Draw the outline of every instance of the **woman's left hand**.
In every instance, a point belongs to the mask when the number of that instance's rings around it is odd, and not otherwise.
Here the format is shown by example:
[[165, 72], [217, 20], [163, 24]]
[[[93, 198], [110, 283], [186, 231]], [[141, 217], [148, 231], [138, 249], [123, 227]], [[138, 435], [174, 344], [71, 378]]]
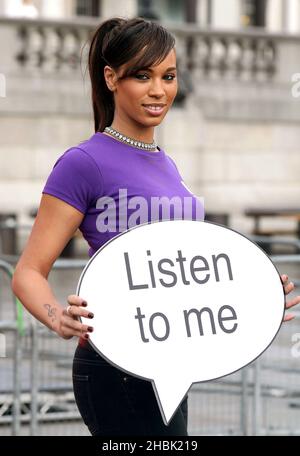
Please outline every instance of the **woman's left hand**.
[[[286, 274], [282, 274], [280, 277], [284, 287], [284, 291], [287, 296], [291, 291], [292, 291], [296, 288], [293, 282], [289, 282], [288, 276]], [[300, 297], [299, 295], [288, 301], [286, 303], [286, 309], [288, 309], [300, 303]], [[295, 318], [295, 314], [286, 313], [283, 320], [284, 322], [289, 321]]]

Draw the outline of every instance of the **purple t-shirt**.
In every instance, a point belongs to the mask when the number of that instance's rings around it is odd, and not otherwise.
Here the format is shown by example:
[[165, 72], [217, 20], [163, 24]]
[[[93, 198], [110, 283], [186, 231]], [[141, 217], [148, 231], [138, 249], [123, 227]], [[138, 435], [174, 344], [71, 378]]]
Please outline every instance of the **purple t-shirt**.
[[161, 148], [156, 152], [142, 150], [100, 132], [96, 132], [87, 140], [65, 151], [55, 163], [42, 192], [56, 197], [71, 205], [83, 213], [84, 217], [79, 228], [90, 247], [89, 252], [90, 257], [104, 244], [113, 237], [133, 226], [157, 220], [168, 220], [181, 219], [204, 220], [204, 211], [202, 203], [197, 197], [188, 190], [174, 162]]

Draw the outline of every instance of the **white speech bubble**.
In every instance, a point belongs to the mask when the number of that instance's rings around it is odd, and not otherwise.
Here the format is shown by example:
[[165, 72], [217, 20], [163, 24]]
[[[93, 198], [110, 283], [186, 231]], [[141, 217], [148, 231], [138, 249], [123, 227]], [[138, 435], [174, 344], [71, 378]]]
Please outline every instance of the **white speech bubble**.
[[[89, 308], [95, 315], [93, 321], [94, 331], [90, 336], [91, 345], [107, 360], [117, 368], [141, 378], [151, 380], [164, 422], [168, 424], [193, 383], [215, 379], [237, 371], [255, 359], [269, 346], [279, 330], [284, 315], [285, 297], [279, 273], [265, 252], [247, 238], [231, 229], [210, 222], [186, 220], [171, 220], [139, 225], [124, 232], [109, 241], [94, 254], [81, 274], [76, 293], [87, 300]], [[83, 323], [90, 324], [90, 320], [83, 318]]]

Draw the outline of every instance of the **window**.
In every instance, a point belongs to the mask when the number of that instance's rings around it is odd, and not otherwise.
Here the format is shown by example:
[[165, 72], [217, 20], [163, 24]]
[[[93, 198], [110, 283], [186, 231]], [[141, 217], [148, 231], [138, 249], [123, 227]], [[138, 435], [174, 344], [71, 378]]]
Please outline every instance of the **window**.
[[100, 0], [76, 0], [76, 15], [81, 16], [88, 16], [99, 17], [100, 15]]
[[[187, 16], [186, 11], [187, 2], [184, 0], [138, 0], [138, 15], [149, 19], [154, 18], [163, 21], [170, 22], [181, 23], [185, 21]], [[189, 0], [188, 3], [192, 3]]]
[[266, 23], [266, 0], [242, 0], [242, 11], [241, 22], [243, 26], [257, 26], [264, 27]]

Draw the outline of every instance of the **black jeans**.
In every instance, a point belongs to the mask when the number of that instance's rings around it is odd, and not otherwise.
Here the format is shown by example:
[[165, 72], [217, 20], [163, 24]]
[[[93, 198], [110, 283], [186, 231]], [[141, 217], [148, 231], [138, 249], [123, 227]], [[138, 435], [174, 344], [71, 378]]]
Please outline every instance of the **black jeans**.
[[77, 345], [73, 362], [73, 383], [75, 399], [81, 415], [91, 434], [95, 436], [102, 436], [109, 435], [122, 436], [126, 435], [137, 436], [163, 435], [168, 436], [187, 436], [188, 395], [181, 403], [168, 426], [164, 424], [151, 382], [135, 377], [124, 372], [110, 364], [94, 350]]

